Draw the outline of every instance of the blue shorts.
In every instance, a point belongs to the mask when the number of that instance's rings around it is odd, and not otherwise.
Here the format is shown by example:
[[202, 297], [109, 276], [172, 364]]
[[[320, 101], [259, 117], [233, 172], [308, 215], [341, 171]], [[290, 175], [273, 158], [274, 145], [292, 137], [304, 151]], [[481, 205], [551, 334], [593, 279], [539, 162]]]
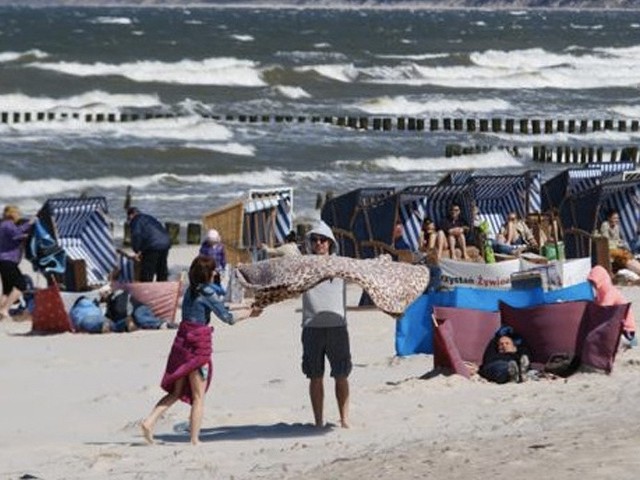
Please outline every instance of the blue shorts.
[[347, 327], [313, 328], [303, 328], [302, 333], [303, 356], [302, 361], [302, 371], [309, 378], [315, 378], [324, 376], [325, 362], [325, 357], [328, 359], [331, 367], [331, 377], [346, 377], [350, 374], [352, 367], [349, 338]]

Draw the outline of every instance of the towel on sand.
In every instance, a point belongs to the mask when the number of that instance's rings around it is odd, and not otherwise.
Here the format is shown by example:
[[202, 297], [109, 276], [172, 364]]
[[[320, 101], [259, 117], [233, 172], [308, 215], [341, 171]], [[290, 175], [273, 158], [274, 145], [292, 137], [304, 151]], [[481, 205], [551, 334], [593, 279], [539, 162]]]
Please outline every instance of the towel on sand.
[[[169, 393], [173, 391], [175, 383], [181, 378], [186, 377], [191, 372], [206, 365], [208, 369], [208, 374], [206, 380], [206, 391], [210, 387], [212, 375], [212, 339], [213, 331], [211, 326], [196, 323], [184, 320], [180, 323], [167, 361], [167, 365], [160, 386]], [[180, 398], [184, 403], [192, 404], [192, 393], [188, 379], [185, 379]]]
[[429, 282], [429, 269], [425, 266], [393, 261], [389, 255], [383, 255], [373, 259], [356, 259], [338, 256], [303, 255], [275, 258], [251, 264], [238, 264], [237, 269], [237, 276], [240, 284], [245, 288], [254, 292], [255, 298], [254, 304], [261, 308], [299, 295], [325, 280], [336, 277], [355, 282], [367, 292], [377, 307], [389, 314], [395, 316], [400, 316], [410, 304], [423, 293]]

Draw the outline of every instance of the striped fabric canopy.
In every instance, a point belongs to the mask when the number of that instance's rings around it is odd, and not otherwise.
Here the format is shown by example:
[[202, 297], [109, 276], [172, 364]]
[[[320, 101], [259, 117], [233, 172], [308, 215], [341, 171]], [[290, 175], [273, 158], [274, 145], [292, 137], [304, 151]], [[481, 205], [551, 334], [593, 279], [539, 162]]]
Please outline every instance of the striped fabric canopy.
[[91, 197], [89, 198], [72, 198], [50, 199], [44, 204], [42, 212], [53, 227], [54, 234], [59, 245], [65, 249], [69, 258], [76, 259], [83, 259], [86, 263], [87, 281], [90, 286], [105, 283], [117, 264], [116, 253], [111, 231], [107, 215], [108, 211], [106, 199], [102, 197]]
[[498, 233], [509, 213], [510, 212], [515, 212], [521, 217], [525, 216], [527, 212], [527, 181], [525, 177], [521, 175], [503, 175], [501, 176], [481, 176], [473, 177], [471, 181], [475, 202], [481, 213], [490, 224], [491, 230], [494, 234]]
[[255, 246], [259, 243], [270, 244], [273, 239], [278, 243], [283, 243], [286, 236], [293, 228], [293, 188], [287, 188], [264, 190], [250, 190], [248, 198], [244, 203], [244, 245], [249, 246]]
[[569, 199], [560, 211], [563, 229], [575, 227], [590, 233], [599, 228], [601, 223], [605, 220], [610, 209], [618, 211], [620, 216], [621, 234], [630, 246], [637, 236], [638, 218], [640, 218], [640, 180], [629, 180], [603, 183], [583, 191]]
[[547, 211], [560, 208], [563, 202], [569, 197], [591, 188], [600, 184], [602, 176], [602, 170], [598, 168], [573, 168], [567, 169], [545, 182], [542, 187], [542, 195], [543, 193], [542, 206], [543, 210]]
[[462, 217], [466, 220], [471, 218], [472, 196], [472, 190], [469, 184], [455, 184], [445, 185], [439, 184], [437, 185], [409, 186], [402, 191], [405, 195], [411, 194], [413, 198], [409, 197], [412, 202], [411, 208], [400, 209], [399, 213], [404, 226], [404, 239], [408, 244], [416, 249], [420, 246], [418, 240], [414, 237], [416, 230], [418, 235], [425, 218], [430, 218], [438, 226], [446, 218], [451, 203], [458, 203], [462, 210]]

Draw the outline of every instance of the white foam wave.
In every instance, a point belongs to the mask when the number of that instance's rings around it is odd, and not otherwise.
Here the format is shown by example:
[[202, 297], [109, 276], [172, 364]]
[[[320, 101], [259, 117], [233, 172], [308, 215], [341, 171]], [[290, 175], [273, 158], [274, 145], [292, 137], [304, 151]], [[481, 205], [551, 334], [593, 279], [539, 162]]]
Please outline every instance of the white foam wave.
[[583, 25], [571, 23], [570, 28], [577, 30], [601, 30], [605, 27], [601, 24], [593, 25]]
[[86, 64], [75, 62], [35, 62], [30, 64], [31, 67], [58, 72], [69, 75], [82, 77], [97, 76], [121, 76], [137, 82], [148, 82], [193, 85], [226, 85], [244, 87], [257, 87], [265, 85], [255, 62], [228, 57], [202, 59], [201, 61], [185, 59], [177, 62], [143, 61], [128, 63], [116, 64], [100, 63]]
[[231, 35], [231, 37], [241, 42], [251, 42], [255, 40], [253, 36], [252, 35], [248, 35], [234, 34], [235, 35]]
[[539, 49], [504, 51], [491, 50], [473, 53], [470, 57], [474, 64], [470, 66], [424, 66], [413, 63], [390, 67], [374, 67], [357, 71], [352, 76], [363, 75], [367, 82], [390, 84], [425, 85], [440, 85], [448, 88], [535, 89], [543, 88], [584, 89], [616, 87], [636, 87], [640, 82], [640, 55], [636, 55], [639, 47], [620, 49], [604, 49], [583, 55], [576, 53], [555, 54]]
[[133, 123], [125, 122], [86, 122], [81, 119], [69, 119], [52, 122], [41, 122], [19, 123], [8, 125], [0, 125], [0, 132], [11, 131], [14, 136], [22, 142], [41, 142], [51, 138], [51, 133], [55, 131], [55, 139], [59, 141], [65, 138], [92, 137], [99, 136], [103, 139], [156, 139], [192, 142], [202, 142], [229, 141], [233, 136], [232, 132], [227, 128], [219, 123], [196, 116], [175, 118], [147, 120]]
[[[66, 179], [52, 178], [33, 180], [22, 180], [12, 175], [6, 174], [0, 174], [0, 183], [4, 186], [0, 195], [0, 200], [11, 199], [27, 199], [36, 196], [49, 197], [66, 193], [93, 190], [123, 189], [130, 185], [136, 191], [151, 187], [170, 184], [177, 185], [203, 184], [210, 185], [231, 185], [252, 186], [256, 185], [256, 175], [260, 176], [260, 185], [267, 186], [282, 185], [288, 178], [284, 172], [269, 169], [259, 172], [250, 172], [226, 175], [179, 175], [167, 173], [160, 173], [148, 176], [130, 177], [107, 176], [88, 179]], [[141, 197], [137, 192], [136, 197]], [[154, 195], [147, 192], [146, 195]]]
[[376, 58], [385, 59], [394, 59], [418, 61], [430, 60], [433, 59], [447, 58], [451, 55], [447, 53], [426, 54], [408, 54], [404, 55], [396, 54], [382, 54], [376, 55]]
[[312, 96], [303, 89], [304, 88], [298, 87], [278, 85], [274, 87], [277, 92], [286, 97], [292, 99], [309, 98]]
[[65, 109], [99, 110], [106, 108], [115, 109], [128, 106], [142, 108], [158, 107], [162, 105], [157, 95], [141, 94], [112, 94], [98, 90], [94, 90], [78, 95], [56, 99], [49, 97], [31, 97], [20, 93], [0, 95], [0, 103], [4, 109], [18, 111]]
[[313, 44], [314, 48], [321, 49], [330, 48], [331, 46], [331, 44], [326, 42], [320, 42]]
[[481, 99], [468, 101], [463, 99], [455, 100], [442, 99], [421, 101], [415, 100], [410, 100], [403, 96], [395, 97], [382, 97], [374, 99], [353, 106], [370, 114], [378, 115], [382, 114], [399, 115], [410, 115], [442, 113], [449, 113], [459, 111], [467, 113], [471, 112], [486, 113], [498, 110], [505, 111], [511, 108], [511, 104], [505, 100], [499, 99]]
[[301, 72], [306, 72], [313, 71], [320, 75], [328, 78], [334, 80], [345, 83], [351, 83], [358, 77], [359, 73], [358, 69], [352, 64], [326, 64], [322, 65], [317, 65], [297, 67], [295, 70]]
[[100, 16], [93, 19], [89, 20], [89, 23], [95, 24], [116, 25], [131, 25], [133, 22], [131, 18], [125, 17]]
[[640, 106], [636, 105], [616, 105], [610, 107], [610, 111], [613, 113], [634, 119], [640, 118]]
[[251, 157], [255, 156], [255, 147], [244, 145], [237, 143], [214, 144], [212, 143], [188, 143], [184, 146], [187, 148], [199, 149], [220, 152], [240, 156], [247, 156]]
[[522, 162], [505, 151], [501, 150], [498, 150], [485, 153], [461, 156], [449, 158], [442, 157], [436, 158], [415, 158], [391, 156], [381, 158], [368, 161], [348, 162], [340, 162], [343, 163], [359, 163], [365, 166], [373, 166], [379, 169], [401, 172], [414, 172], [447, 171], [456, 170], [498, 168], [514, 168], [523, 166]]
[[38, 49], [31, 49], [24, 52], [14, 52], [10, 51], [4, 52], [0, 52], [0, 63], [5, 63], [12, 62], [24, 59], [43, 59], [49, 56], [47, 53], [42, 51]]

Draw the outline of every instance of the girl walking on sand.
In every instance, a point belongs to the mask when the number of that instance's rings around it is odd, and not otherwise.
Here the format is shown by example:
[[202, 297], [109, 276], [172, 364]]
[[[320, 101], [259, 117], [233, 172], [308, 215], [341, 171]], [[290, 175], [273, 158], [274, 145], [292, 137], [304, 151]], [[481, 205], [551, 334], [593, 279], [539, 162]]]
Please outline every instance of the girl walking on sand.
[[209, 326], [212, 311], [222, 321], [231, 325], [250, 316], [259, 316], [261, 309], [246, 307], [231, 311], [220, 301], [212, 284], [216, 270], [216, 261], [209, 257], [197, 256], [192, 263], [189, 272], [189, 285], [183, 297], [182, 308], [182, 320], [177, 331], [168, 359], [161, 386], [167, 393], [160, 399], [151, 412], [143, 421], [141, 425], [143, 436], [149, 444], [153, 443], [153, 432], [155, 424], [162, 414], [179, 399], [191, 405], [190, 420], [190, 436], [192, 445], [198, 444], [204, 408], [204, 397], [211, 383], [212, 371], [212, 345], [213, 327]]

